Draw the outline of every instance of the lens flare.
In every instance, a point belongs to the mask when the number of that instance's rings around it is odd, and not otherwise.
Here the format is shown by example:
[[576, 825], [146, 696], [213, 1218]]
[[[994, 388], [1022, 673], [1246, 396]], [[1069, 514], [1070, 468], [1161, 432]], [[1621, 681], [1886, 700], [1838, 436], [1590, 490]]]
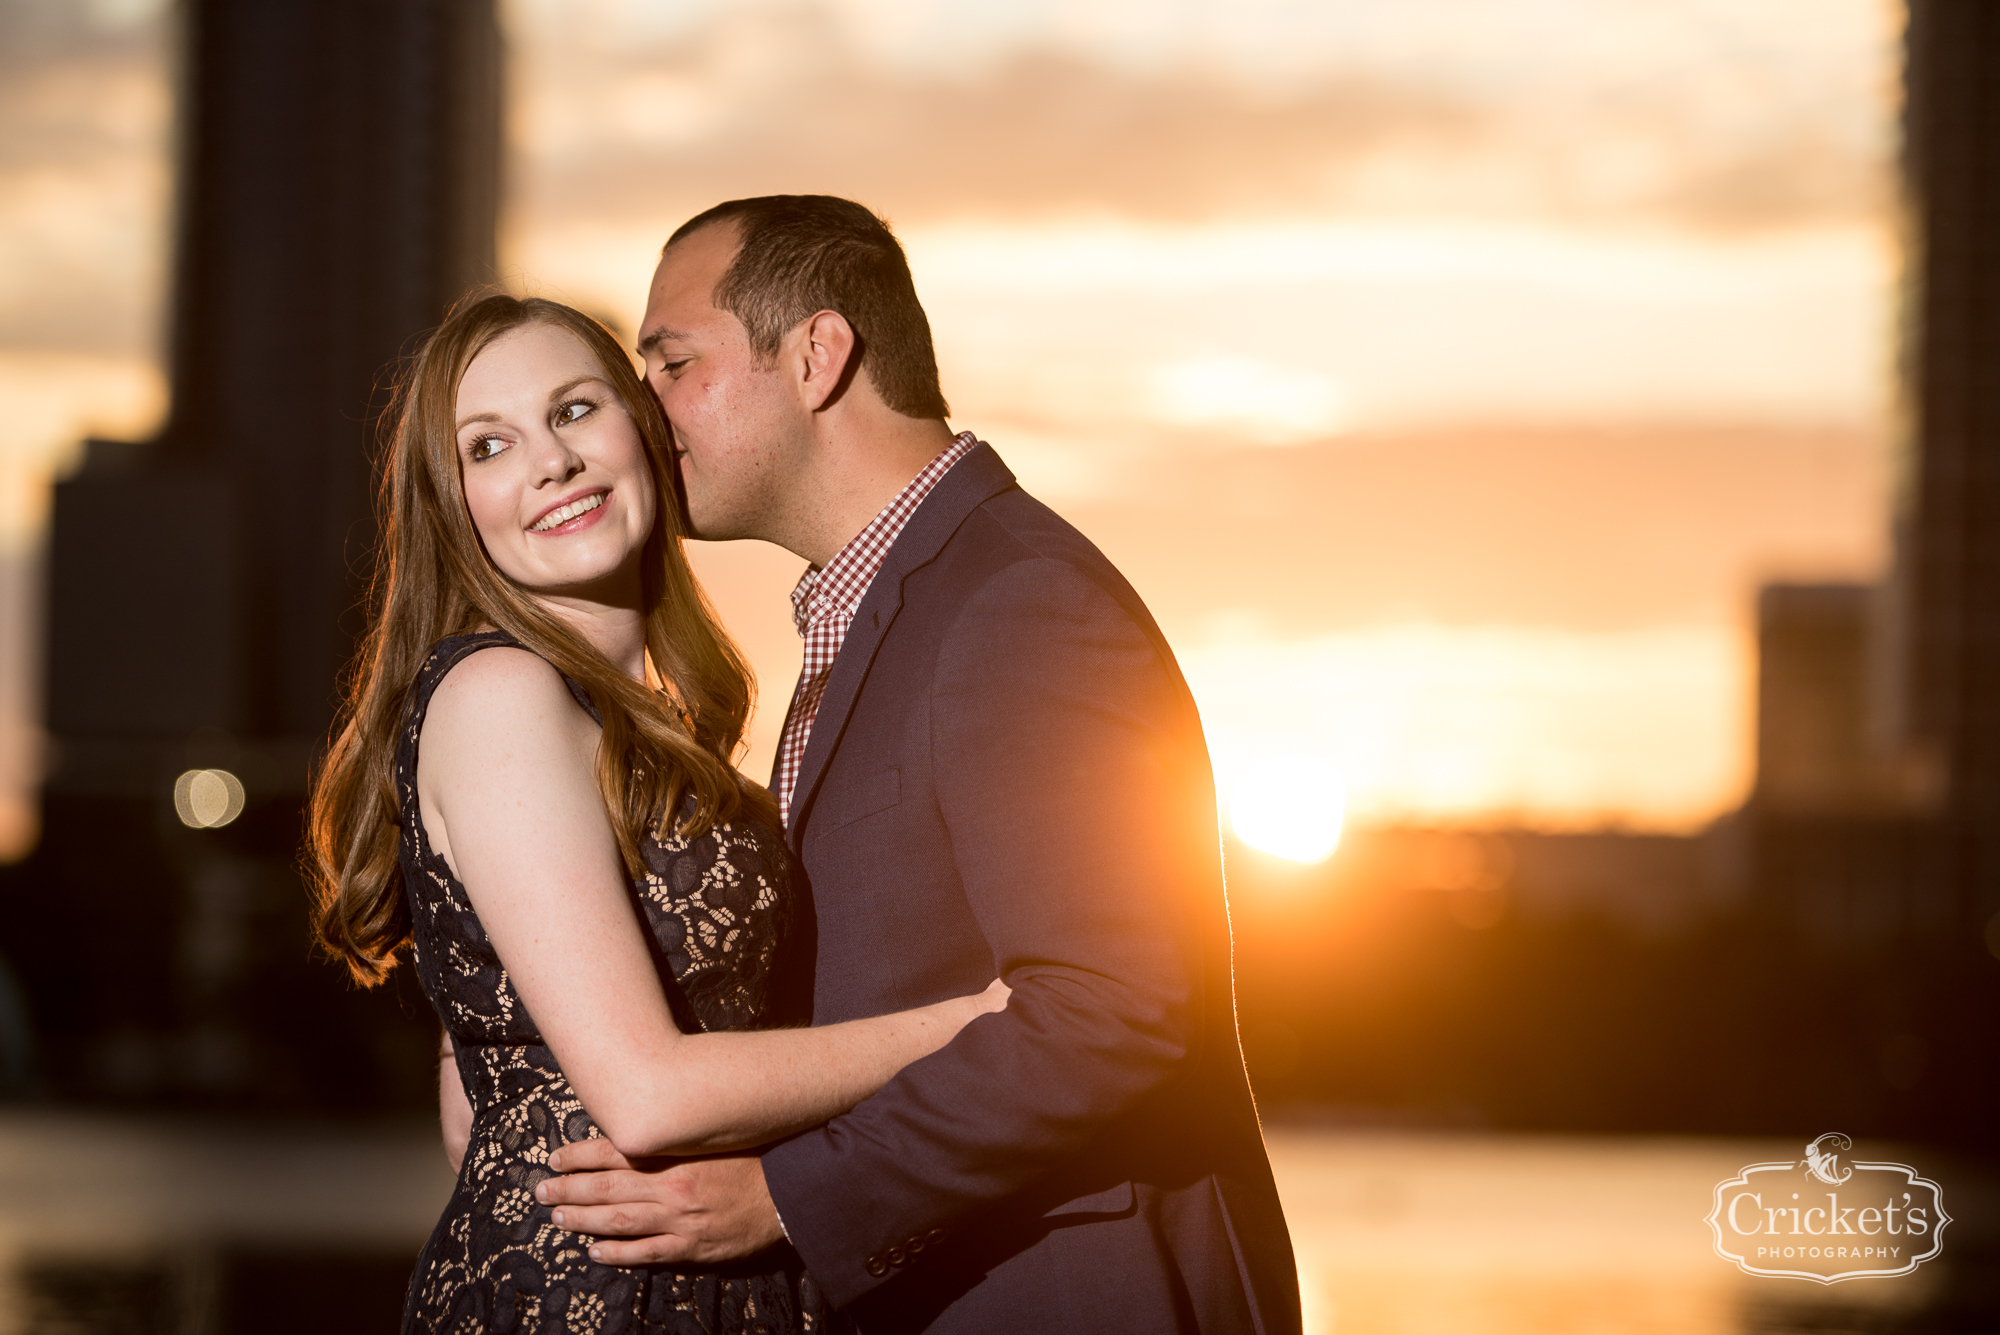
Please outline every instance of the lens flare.
[[175, 781], [174, 794], [176, 813], [185, 825], [198, 829], [219, 828], [232, 822], [243, 812], [246, 796], [243, 785], [235, 775], [218, 768], [186, 771]]

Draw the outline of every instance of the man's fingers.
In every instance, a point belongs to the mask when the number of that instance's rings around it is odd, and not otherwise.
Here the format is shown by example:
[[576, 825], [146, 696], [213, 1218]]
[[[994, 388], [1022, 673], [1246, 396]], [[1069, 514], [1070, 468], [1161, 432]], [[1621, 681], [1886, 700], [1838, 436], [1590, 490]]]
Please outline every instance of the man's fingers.
[[677, 1222], [668, 1211], [648, 1204], [624, 1202], [604, 1205], [564, 1206], [554, 1212], [554, 1222], [559, 1228], [597, 1238], [643, 1239], [650, 1236], [664, 1234]]
[[537, 1185], [535, 1193], [538, 1200], [548, 1205], [600, 1205], [612, 1203], [645, 1201], [659, 1195], [645, 1175], [629, 1170], [605, 1170], [545, 1178]]
[[606, 1139], [592, 1138], [578, 1141], [562, 1146], [550, 1155], [550, 1167], [558, 1172], [597, 1171], [612, 1169], [629, 1169], [634, 1166]]
[[685, 1239], [670, 1235], [657, 1235], [633, 1240], [598, 1240], [591, 1243], [589, 1251], [592, 1260], [606, 1265], [625, 1267], [665, 1264], [684, 1264], [696, 1259], [691, 1244]]

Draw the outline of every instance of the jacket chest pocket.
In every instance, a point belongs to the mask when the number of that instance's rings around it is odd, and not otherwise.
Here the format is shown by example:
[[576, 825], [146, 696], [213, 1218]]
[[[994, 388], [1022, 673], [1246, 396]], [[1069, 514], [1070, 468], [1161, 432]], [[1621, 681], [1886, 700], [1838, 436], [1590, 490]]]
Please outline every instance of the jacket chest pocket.
[[824, 830], [840, 827], [879, 813], [899, 804], [902, 798], [900, 767], [889, 767], [858, 779], [839, 782], [830, 781], [821, 791], [814, 815], [814, 823]]

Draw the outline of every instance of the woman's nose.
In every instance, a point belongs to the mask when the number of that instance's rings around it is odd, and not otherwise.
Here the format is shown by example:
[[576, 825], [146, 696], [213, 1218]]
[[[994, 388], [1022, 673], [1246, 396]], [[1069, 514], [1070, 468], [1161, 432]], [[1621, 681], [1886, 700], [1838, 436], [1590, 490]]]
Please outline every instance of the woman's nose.
[[533, 460], [537, 481], [565, 481], [583, 468], [582, 458], [565, 442], [560, 434], [550, 431], [534, 444]]

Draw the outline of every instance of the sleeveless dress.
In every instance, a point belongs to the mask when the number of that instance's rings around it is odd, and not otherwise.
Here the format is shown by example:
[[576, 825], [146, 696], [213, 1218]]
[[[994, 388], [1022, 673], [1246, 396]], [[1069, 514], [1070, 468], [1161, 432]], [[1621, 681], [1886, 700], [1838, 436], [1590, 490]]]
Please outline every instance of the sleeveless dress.
[[[450, 1035], [475, 1118], [455, 1191], [412, 1272], [403, 1325], [405, 1333], [560, 1332], [564, 1335], [791, 1333], [845, 1331], [788, 1245], [715, 1268], [618, 1268], [590, 1261], [583, 1236], [558, 1228], [532, 1194], [555, 1147], [599, 1134], [523, 1006], [457, 878], [427, 841], [415, 794], [419, 739], [431, 694], [450, 668], [474, 651], [517, 643], [502, 632], [447, 638], [435, 647], [411, 691], [396, 763], [401, 825], [400, 864], [413, 919], [413, 961], [426, 994]], [[776, 832], [741, 816], [694, 839], [645, 840], [646, 876], [632, 887], [675, 1021], [687, 1032], [758, 1028], [804, 1019], [774, 1013], [775, 969], [793, 914], [786, 849]], [[594, 719], [600, 717], [579, 684], [569, 681], [571, 691]]]

